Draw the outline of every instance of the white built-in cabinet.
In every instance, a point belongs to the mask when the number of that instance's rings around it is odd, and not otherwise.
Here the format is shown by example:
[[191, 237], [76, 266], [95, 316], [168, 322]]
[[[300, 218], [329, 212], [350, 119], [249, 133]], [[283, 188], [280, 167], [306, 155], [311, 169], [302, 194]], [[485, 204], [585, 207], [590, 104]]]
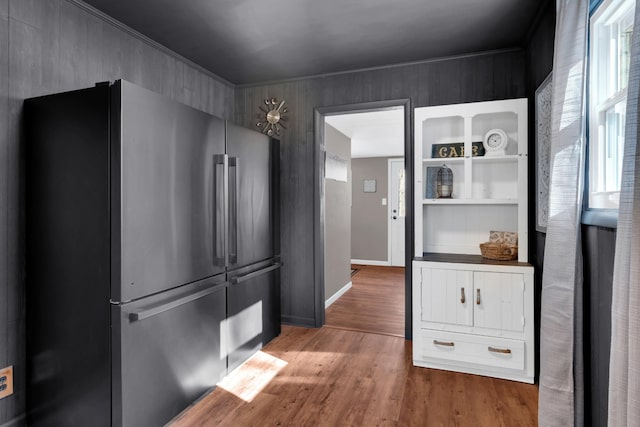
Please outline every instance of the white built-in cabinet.
[[485, 264], [421, 261], [413, 262], [413, 355], [414, 365], [490, 376], [533, 383], [534, 375], [533, 267], [520, 265], [498, 266]]
[[[413, 264], [413, 365], [496, 377], [532, 383], [534, 379], [535, 354], [533, 300], [533, 267], [528, 264], [527, 169], [527, 99], [518, 99], [420, 108], [415, 108], [415, 254]], [[519, 254], [517, 260], [504, 262], [481, 258], [479, 244], [488, 240], [490, 230], [519, 232]], [[509, 143], [503, 156], [473, 156], [473, 143], [481, 142], [489, 129], [501, 129], [508, 135]], [[453, 196], [449, 199], [436, 199], [428, 175], [444, 163], [453, 171]], [[464, 143], [464, 156], [444, 159], [431, 157], [434, 144], [447, 144]]]

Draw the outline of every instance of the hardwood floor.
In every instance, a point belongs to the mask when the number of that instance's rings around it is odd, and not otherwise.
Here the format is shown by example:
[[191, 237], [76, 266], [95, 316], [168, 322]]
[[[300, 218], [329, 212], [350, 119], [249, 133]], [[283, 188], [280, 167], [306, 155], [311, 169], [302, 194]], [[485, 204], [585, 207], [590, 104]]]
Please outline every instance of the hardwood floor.
[[411, 342], [398, 337], [332, 328], [311, 329], [283, 326], [282, 334], [267, 345], [249, 361], [233, 372], [212, 392], [176, 418], [170, 425], [174, 427], [193, 426], [467, 426], [537, 426], [537, 386], [479, 376], [413, 367], [411, 361]]
[[325, 322], [326, 326], [336, 328], [376, 333], [404, 337], [405, 319], [405, 289], [404, 279], [405, 269], [401, 267], [386, 267], [354, 265], [358, 270], [352, 277], [352, 288], [326, 309]]
[[326, 327], [316, 330], [283, 325], [282, 334], [221, 382], [215, 390], [178, 416], [170, 425], [174, 427], [199, 426], [490, 426], [537, 426], [538, 386], [484, 377], [416, 367], [412, 365], [411, 342], [404, 340], [404, 268], [357, 266], [359, 270], [352, 278], [353, 287], [326, 310]]

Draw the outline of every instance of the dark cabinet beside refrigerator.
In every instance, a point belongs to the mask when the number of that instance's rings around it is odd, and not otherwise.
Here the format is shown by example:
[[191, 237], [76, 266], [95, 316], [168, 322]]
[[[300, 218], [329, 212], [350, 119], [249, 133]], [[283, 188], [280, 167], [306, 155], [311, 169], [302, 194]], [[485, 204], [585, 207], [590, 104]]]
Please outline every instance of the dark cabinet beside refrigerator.
[[259, 133], [235, 127], [217, 118], [121, 80], [114, 84], [26, 100], [25, 105], [27, 190], [26, 195], [28, 417], [29, 425], [100, 426], [151, 426], [164, 424], [210, 388], [225, 375], [280, 332], [278, 216], [278, 143]]

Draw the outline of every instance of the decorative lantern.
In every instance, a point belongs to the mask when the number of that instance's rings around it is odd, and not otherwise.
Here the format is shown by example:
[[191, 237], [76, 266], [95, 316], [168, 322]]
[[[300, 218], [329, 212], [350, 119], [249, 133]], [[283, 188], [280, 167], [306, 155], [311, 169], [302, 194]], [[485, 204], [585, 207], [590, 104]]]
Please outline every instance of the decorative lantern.
[[452, 198], [453, 180], [453, 174], [450, 168], [448, 168], [444, 163], [443, 166], [437, 171], [436, 187], [437, 198]]

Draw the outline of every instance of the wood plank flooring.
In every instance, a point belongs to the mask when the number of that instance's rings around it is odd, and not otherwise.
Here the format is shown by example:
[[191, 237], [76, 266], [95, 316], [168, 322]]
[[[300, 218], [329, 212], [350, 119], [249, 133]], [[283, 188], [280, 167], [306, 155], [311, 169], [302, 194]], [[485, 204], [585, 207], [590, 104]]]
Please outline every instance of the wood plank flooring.
[[352, 288], [326, 309], [325, 325], [330, 327], [383, 334], [404, 337], [405, 319], [405, 286], [404, 281], [405, 269], [401, 267], [388, 267], [352, 265], [359, 270], [352, 276]]
[[398, 337], [332, 328], [308, 329], [283, 325], [282, 334], [267, 345], [249, 361], [233, 372], [212, 392], [176, 418], [170, 425], [174, 427], [195, 426], [477, 426], [537, 426], [537, 386], [492, 378], [414, 367], [411, 362], [411, 342]]

